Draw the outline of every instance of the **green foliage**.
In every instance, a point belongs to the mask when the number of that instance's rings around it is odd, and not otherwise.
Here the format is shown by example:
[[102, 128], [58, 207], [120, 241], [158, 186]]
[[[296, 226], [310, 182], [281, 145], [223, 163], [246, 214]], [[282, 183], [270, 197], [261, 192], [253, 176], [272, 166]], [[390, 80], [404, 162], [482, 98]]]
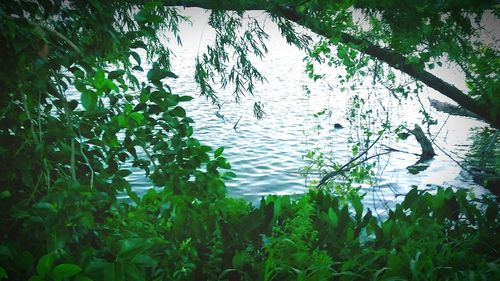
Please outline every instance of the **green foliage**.
[[[465, 3], [454, 1], [419, 1], [385, 1], [381, 3], [374, 1], [357, 0], [337, 2], [319, 1], [303, 1], [293, 8], [299, 23], [326, 37], [318, 41], [309, 52], [306, 68], [309, 77], [315, 80], [325, 77], [337, 79], [338, 83], [345, 86], [350, 80], [357, 88], [370, 79], [373, 85], [379, 83], [390, 91], [396, 99], [415, 97], [423, 90], [418, 80], [423, 81], [423, 73], [446, 64], [461, 71], [465, 78], [468, 89], [460, 98], [449, 94], [431, 83], [425, 83], [446, 96], [451, 98], [465, 108], [474, 111], [493, 126], [498, 127], [499, 105], [498, 48], [494, 25], [498, 22], [498, 4], [494, 1], [469, 1]], [[315, 64], [323, 64], [345, 69], [345, 74], [319, 73]], [[397, 74], [390, 67], [402, 70], [411, 77], [401, 76], [408, 79], [395, 79]], [[371, 60], [367, 54], [374, 56], [389, 64], [385, 65], [376, 60]], [[399, 67], [404, 64], [412, 71], [405, 71]]]
[[[463, 191], [439, 190], [433, 195], [413, 190], [385, 221], [377, 221], [368, 209], [365, 213], [357, 192], [342, 194], [336, 190], [312, 190], [296, 202], [285, 196], [269, 196], [257, 208], [242, 200], [225, 197], [224, 178], [235, 177], [221, 147], [213, 151], [193, 137], [192, 120], [181, 106], [192, 98], [175, 94], [169, 86], [177, 76], [170, 66], [169, 50], [159, 39], [164, 32], [177, 39], [178, 24], [183, 19], [174, 8], [164, 7], [164, 1], [5, 1], [0, 4], [0, 94], [0, 199], [1, 203], [0, 280], [242, 280], [411, 279], [457, 280], [472, 276], [498, 280], [498, 243], [495, 239], [499, 228], [498, 205], [489, 199], [470, 203]], [[248, 60], [248, 54], [263, 54], [265, 35], [255, 20], [237, 41], [236, 28], [241, 26], [243, 14], [215, 11], [210, 22], [219, 32], [214, 49], [198, 60], [195, 76], [203, 94], [214, 95], [208, 83], [219, 72], [222, 83], [234, 82], [236, 96], [253, 89], [254, 81], [264, 80]], [[154, 183], [142, 197], [135, 193], [126, 177], [132, 173], [127, 164], [142, 170]], [[294, 35], [286, 21], [279, 26], [289, 31], [289, 41], [299, 44], [308, 40]], [[143, 70], [140, 52], [145, 52], [150, 68], [141, 82], [138, 77]], [[230, 66], [226, 47], [232, 47], [240, 60]], [[345, 51], [345, 64], [360, 63], [352, 52]], [[368, 170], [360, 169], [354, 177], [362, 181]], [[117, 199], [118, 193], [126, 193], [132, 202]], [[262, 104], [255, 103], [256, 115], [262, 114]]]
[[497, 195], [500, 193], [499, 185], [500, 179], [500, 144], [499, 131], [486, 128], [480, 130], [476, 130], [476, 133], [473, 137], [473, 144], [471, 149], [466, 156], [466, 164], [472, 172], [475, 181], [483, 185], [491, 190], [491, 192]]

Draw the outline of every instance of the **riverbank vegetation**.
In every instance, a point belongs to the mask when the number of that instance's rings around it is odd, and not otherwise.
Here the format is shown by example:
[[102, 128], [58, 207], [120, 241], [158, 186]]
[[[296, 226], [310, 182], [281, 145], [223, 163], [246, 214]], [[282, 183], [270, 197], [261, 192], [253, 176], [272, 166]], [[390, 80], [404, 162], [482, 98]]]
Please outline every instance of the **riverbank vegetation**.
[[[500, 222], [497, 202], [491, 197], [472, 199], [466, 191], [440, 188], [431, 192], [414, 187], [386, 218], [379, 218], [362, 205], [362, 195], [350, 183], [369, 175], [369, 168], [350, 171], [342, 183], [329, 180], [295, 200], [285, 196], [268, 196], [256, 207], [242, 200], [227, 197], [224, 181], [235, 176], [222, 148], [212, 149], [193, 137], [193, 121], [182, 106], [193, 97], [179, 95], [171, 90], [177, 76], [170, 64], [169, 44], [182, 41], [178, 33], [179, 22], [188, 20], [179, 14], [175, 4], [212, 9], [210, 24], [217, 32], [216, 41], [197, 59], [194, 77], [201, 94], [218, 102], [214, 84], [232, 85], [236, 99], [244, 98], [265, 80], [250, 60], [265, 56], [267, 36], [257, 20], [242, 21], [245, 9], [264, 9], [279, 26], [284, 37], [307, 53], [307, 71], [313, 81], [322, 78], [315, 68], [317, 62], [346, 68], [348, 81], [372, 73], [376, 81], [383, 81], [399, 97], [417, 95], [424, 84], [434, 88], [498, 129], [498, 50], [477, 41], [477, 19], [487, 12], [497, 17], [499, 6], [492, 2], [467, 3], [425, 1], [419, 6], [404, 5], [398, 8], [390, 0], [379, 6], [363, 1], [335, 4], [325, 1], [128, 1], [3, 1], [0, 5], [0, 199], [0, 280], [443, 280], [500, 280], [498, 231]], [[444, 57], [459, 65], [465, 73], [470, 92], [464, 93], [427, 72]], [[137, 195], [127, 179], [131, 166], [143, 170], [153, 184], [143, 197]], [[372, 27], [368, 32], [355, 24], [351, 6], [366, 14]], [[293, 21], [324, 37], [311, 48], [311, 38], [296, 31]], [[413, 87], [399, 85], [390, 66], [414, 78]], [[262, 105], [255, 102], [256, 117], [262, 117]], [[118, 200], [118, 194], [127, 194], [130, 201]], [[352, 152], [360, 160], [364, 149]], [[382, 132], [367, 132], [379, 138]], [[426, 116], [426, 123], [432, 123], [432, 116]]]

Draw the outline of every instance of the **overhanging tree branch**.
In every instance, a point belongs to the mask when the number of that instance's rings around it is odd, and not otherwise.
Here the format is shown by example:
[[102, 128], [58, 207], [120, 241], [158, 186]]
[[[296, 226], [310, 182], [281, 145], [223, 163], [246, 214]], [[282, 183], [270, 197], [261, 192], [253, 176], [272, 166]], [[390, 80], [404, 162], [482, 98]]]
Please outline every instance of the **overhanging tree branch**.
[[441, 79], [415, 64], [409, 63], [406, 57], [389, 49], [378, 46], [368, 41], [344, 32], [333, 34], [329, 26], [324, 26], [314, 21], [309, 21], [303, 16], [297, 13], [292, 6], [274, 4], [270, 4], [269, 1], [213, 1], [191, 0], [173, 0], [171, 1], [164, 1], [166, 5], [173, 6], [196, 7], [207, 9], [244, 11], [242, 10], [263, 10], [275, 16], [285, 18], [298, 24], [308, 29], [317, 34], [327, 38], [338, 37], [341, 43], [348, 45], [353, 48], [374, 58], [386, 63], [390, 66], [418, 80], [459, 104], [463, 108], [479, 116], [485, 121], [495, 127], [500, 129], [500, 115], [496, 116], [483, 104], [464, 93], [454, 86]]

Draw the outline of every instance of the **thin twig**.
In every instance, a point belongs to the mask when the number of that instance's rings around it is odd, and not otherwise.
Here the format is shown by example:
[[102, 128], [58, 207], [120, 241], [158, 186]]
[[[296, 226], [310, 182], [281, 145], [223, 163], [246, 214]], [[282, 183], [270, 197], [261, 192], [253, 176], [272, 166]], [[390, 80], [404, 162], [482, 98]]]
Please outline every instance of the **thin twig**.
[[72, 177], [75, 182], [77, 181], [76, 174], [75, 156], [75, 149], [74, 138], [72, 138], [71, 141], [71, 154], [70, 163], [71, 171], [70, 169], [71, 175]]
[[[335, 171], [329, 173], [322, 178], [319, 183], [316, 187], [317, 188], [321, 187], [326, 181], [334, 177], [345, 170], [348, 167], [354, 162], [361, 158], [362, 157], [379, 141], [383, 134], [382, 132], [373, 143], [365, 150], [357, 156], [352, 159]], [[364, 163], [367, 159], [366, 159], [359, 163]], [[371, 158], [373, 157], [368, 157]]]
[[388, 151], [393, 152], [397, 152], [409, 154], [419, 156], [421, 155], [417, 153], [413, 153], [401, 150], [396, 149], [383, 144], [381, 145], [386, 148]]

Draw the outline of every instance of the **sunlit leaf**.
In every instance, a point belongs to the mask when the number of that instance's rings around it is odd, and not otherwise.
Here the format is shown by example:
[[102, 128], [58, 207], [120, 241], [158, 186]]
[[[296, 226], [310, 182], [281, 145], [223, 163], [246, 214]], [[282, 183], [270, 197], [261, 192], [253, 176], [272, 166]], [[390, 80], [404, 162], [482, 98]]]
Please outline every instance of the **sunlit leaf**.
[[216, 158], [220, 156], [220, 154], [221, 156], [224, 150], [224, 147], [220, 147], [216, 149], [214, 153], [214, 158]]

